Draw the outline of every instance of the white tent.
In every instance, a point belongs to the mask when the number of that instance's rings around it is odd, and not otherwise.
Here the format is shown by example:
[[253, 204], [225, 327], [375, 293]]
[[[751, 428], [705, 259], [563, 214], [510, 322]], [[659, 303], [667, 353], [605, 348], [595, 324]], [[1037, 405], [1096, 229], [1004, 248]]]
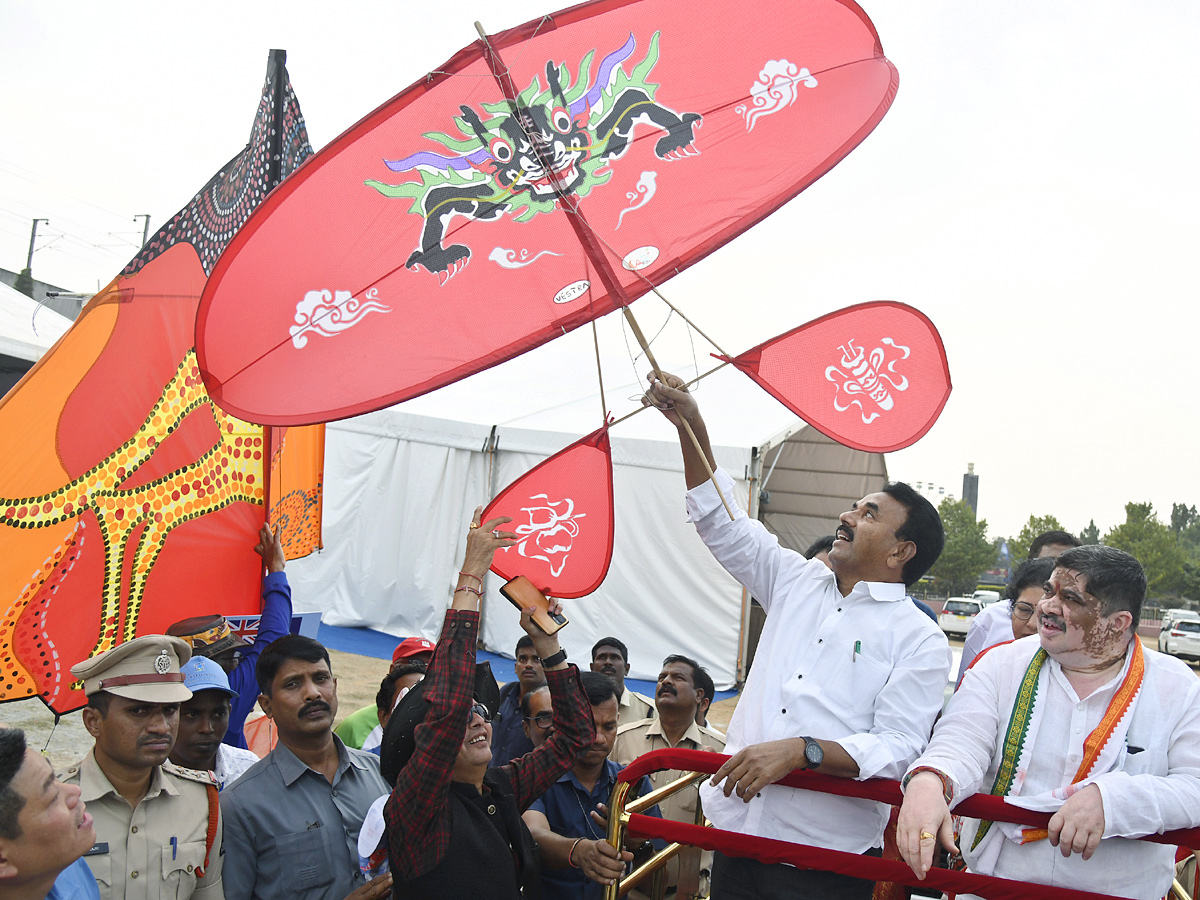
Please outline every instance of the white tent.
[[[397, 635], [436, 637], [449, 600], [472, 511], [533, 466], [579, 438], [575, 435], [455, 422], [387, 410], [327, 426], [323, 552], [288, 565], [298, 611], [321, 609], [328, 624], [369, 627]], [[606, 580], [593, 595], [563, 604], [571, 624], [562, 635], [573, 662], [586, 661], [594, 640], [611, 633], [629, 645], [633, 678], [654, 678], [665, 655], [684, 652], [706, 666], [722, 690], [744, 679], [751, 600], [713, 560], [685, 520], [681, 456], [676, 443], [622, 438], [612, 435], [616, 528], [613, 560]], [[799, 426], [758, 447], [716, 448], [717, 461], [737, 480], [736, 500], [743, 508], [767, 510], [767, 522], [790, 545], [803, 549], [813, 538], [831, 530], [837, 514], [886, 480], [882, 457], [840, 447], [807, 427]], [[499, 580], [489, 574], [481, 638], [485, 648], [510, 655], [520, 634], [516, 613], [498, 592]], [[770, 498], [763, 504], [757, 490], [766, 476]], [[822, 498], [822, 483], [833, 489], [833, 499]]]
[[72, 324], [70, 319], [45, 306], [40, 307], [37, 302], [6, 284], [0, 282], [0, 354], [31, 363], [35, 362], [43, 356]]

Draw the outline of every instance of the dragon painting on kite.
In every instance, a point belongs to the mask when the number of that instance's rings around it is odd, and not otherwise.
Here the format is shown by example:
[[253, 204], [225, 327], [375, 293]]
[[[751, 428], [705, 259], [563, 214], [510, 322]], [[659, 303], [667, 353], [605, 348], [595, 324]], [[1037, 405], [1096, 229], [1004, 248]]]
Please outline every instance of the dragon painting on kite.
[[[692, 144], [703, 117], [695, 112], [678, 113], [655, 101], [656, 85], [646, 81], [658, 58], [660, 33], [654, 32], [645, 58], [628, 76], [621, 65], [637, 47], [634, 36], [600, 62], [595, 82], [588, 83], [594, 52], [584, 55], [575, 84], [570, 85], [568, 67], [545, 63], [546, 90], [535, 81], [511, 104], [506, 101], [482, 104], [487, 121], [469, 106], [460, 106], [462, 117], [455, 120], [463, 139], [433, 132], [425, 135], [460, 155], [448, 156], [426, 151], [386, 164], [393, 171], [421, 170], [422, 181], [391, 186], [371, 179], [365, 183], [388, 197], [413, 197], [412, 210], [426, 219], [419, 246], [405, 264], [452, 277], [470, 261], [471, 249], [463, 244], [442, 245], [455, 216], [475, 221], [494, 221], [509, 213], [519, 222], [560, 207], [562, 195], [582, 198], [609, 179], [608, 164], [629, 150], [637, 124], [649, 125], [666, 133], [656, 141], [654, 152], [658, 159], [670, 160], [697, 153]], [[473, 170], [469, 177], [458, 174], [469, 166]]]

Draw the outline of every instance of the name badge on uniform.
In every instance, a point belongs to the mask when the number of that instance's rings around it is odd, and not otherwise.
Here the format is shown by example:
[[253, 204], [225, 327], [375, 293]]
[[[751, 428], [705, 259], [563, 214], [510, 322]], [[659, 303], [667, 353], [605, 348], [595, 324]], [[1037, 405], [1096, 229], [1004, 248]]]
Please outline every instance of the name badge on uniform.
[[106, 842], [97, 842], [82, 855], [85, 856], [89, 856], [105, 854], [109, 853], [109, 844]]

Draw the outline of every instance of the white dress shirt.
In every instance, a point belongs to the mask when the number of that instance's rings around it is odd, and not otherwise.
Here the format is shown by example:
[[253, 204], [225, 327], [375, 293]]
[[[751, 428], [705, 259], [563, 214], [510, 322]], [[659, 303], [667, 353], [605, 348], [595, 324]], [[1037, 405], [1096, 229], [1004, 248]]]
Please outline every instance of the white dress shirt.
[[215, 765], [214, 776], [218, 784], [218, 789], [223, 790], [259, 761], [259, 757], [250, 750], [231, 746], [223, 743], [218, 746]]
[[[1090, 861], [1074, 853], [1067, 859], [1046, 840], [1021, 845], [1006, 839], [994, 825], [975, 852], [970, 849], [979, 821], [965, 818], [960, 845], [973, 872], [1129, 897], [1162, 898], [1172, 881], [1174, 846], [1120, 839], [1200, 825], [1200, 681], [1184, 662], [1144, 649], [1145, 673], [1122, 752], [1113, 770], [1095, 777], [1103, 799], [1105, 823], [1104, 838]], [[932, 766], [952, 778], [956, 799], [992, 789], [1016, 694], [1032, 657], [1040, 647], [1040, 637], [1034, 635], [992, 650], [968, 672], [936, 728], [931, 744], [914, 765]], [[1125, 668], [1112, 680], [1081, 701], [1053, 658], [1043, 664], [1038, 703], [1045, 705], [1021, 793], [1025, 797], [1070, 785], [1082, 759], [1084, 740], [1099, 723], [1127, 671], [1132, 654], [1127, 654]]]
[[984, 650], [999, 643], [1013, 640], [1014, 636], [1012, 628], [1012, 610], [1008, 601], [1002, 600], [987, 607], [975, 616], [965, 638], [959, 671], [955, 683], [961, 683], [964, 674], [977, 655]]
[[[952, 662], [947, 640], [933, 621], [906, 599], [903, 584], [859, 582], [845, 599], [838, 590], [834, 573], [821, 563], [780, 547], [776, 538], [739, 509], [731, 522], [710, 482], [687, 493], [689, 518], [716, 559], [760, 601], [768, 616], [749, 677], [728, 730], [726, 752], [732, 754], [752, 744], [802, 736], [837, 741], [858, 764], [860, 778], [898, 778], [924, 747], [940, 707]], [[771, 785], [749, 804], [704, 782], [701, 795], [705, 812], [718, 828], [856, 853], [880, 846], [890, 810], [886, 804]], [[726, 472], [716, 471], [724, 497], [733, 498], [734, 484]]]

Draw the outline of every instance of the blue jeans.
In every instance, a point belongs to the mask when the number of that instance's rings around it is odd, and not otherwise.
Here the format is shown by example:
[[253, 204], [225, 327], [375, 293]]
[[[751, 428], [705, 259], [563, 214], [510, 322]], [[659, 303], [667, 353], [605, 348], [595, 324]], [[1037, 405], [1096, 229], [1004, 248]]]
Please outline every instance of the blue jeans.
[[[741, 857], [728, 857], [717, 851], [713, 856], [711, 900], [871, 900], [875, 882], [818, 870], [802, 869], [783, 864], [765, 864], [753, 859]], [[880, 856], [882, 851], [874, 849], [863, 855]]]

